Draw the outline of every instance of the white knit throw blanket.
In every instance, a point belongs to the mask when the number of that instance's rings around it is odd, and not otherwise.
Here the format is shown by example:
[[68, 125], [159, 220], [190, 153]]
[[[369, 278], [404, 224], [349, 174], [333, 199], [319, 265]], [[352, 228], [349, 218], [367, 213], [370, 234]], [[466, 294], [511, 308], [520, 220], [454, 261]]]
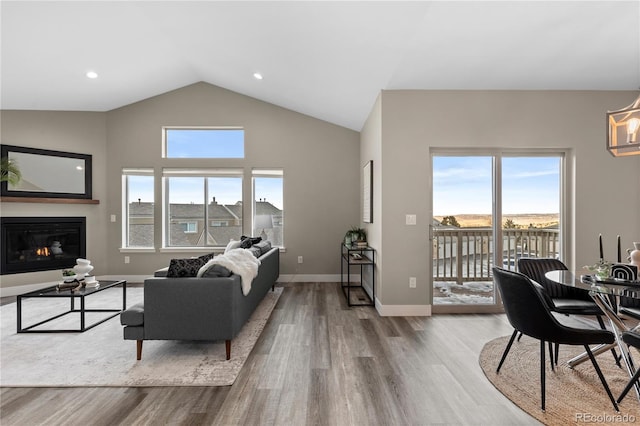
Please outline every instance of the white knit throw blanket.
[[223, 254], [217, 255], [206, 263], [201, 269], [204, 270], [213, 265], [218, 264], [225, 267], [234, 273], [240, 275], [243, 293], [245, 296], [250, 292], [253, 279], [257, 276], [259, 266], [261, 263], [250, 251], [240, 248], [236, 249], [233, 249]]

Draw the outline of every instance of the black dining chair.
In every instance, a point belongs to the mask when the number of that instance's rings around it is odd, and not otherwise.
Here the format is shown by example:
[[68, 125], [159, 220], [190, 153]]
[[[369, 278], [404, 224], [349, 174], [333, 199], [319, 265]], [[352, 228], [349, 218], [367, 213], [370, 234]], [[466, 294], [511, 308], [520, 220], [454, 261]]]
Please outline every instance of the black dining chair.
[[[546, 291], [552, 303], [551, 310], [558, 313], [568, 315], [576, 315], [595, 316], [602, 330], [606, 330], [606, 326], [602, 317], [604, 314], [601, 309], [592, 299], [587, 290], [575, 287], [568, 287], [549, 280], [544, 276], [547, 272], [555, 270], [568, 270], [565, 264], [560, 260], [553, 258], [533, 258], [523, 257], [518, 260], [518, 268], [519, 272], [541, 285]], [[611, 350], [616, 363], [620, 367], [620, 359], [617, 355], [615, 348]], [[556, 345], [554, 358], [557, 366], [559, 350], [559, 345]]]
[[[619, 411], [618, 406], [591, 350], [588, 345], [611, 344], [616, 340], [612, 332], [605, 330], [574, 328], [563, 325], [555, 318], [543, 296], [544, 291], [541, 286], [522, 274], [502, 269], [497, 267], [493, 267], [493, 280], [501, 295], [506, 315], [514, 329], [540, 341], [540, 357], [541, 409], [545, 411], [545, 342], [570, 345], [580, 345], [584, 347], [604, 388], [616, 411]], [[511, 345], [508, 345], [503, 354], [498, 370], [504, 361]]]
[[[638, 332], [630, 331], [624, 331], [621, 336], [623, 341], [630, 346], [640, 349], [640, 335]], [[623, 390], [617, 401], [619, 403], [622, 401], [629, 391], [638, 381], [640, 377], [640, 368], [635, 371], [635, 373], [629, 381]]]

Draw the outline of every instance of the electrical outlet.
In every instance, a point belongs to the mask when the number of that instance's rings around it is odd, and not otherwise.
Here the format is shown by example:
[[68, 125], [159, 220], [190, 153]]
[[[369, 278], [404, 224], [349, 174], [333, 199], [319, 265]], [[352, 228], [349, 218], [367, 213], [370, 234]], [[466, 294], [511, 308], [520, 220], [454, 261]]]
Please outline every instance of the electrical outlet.
[[409, 280], [409, 287], [412, 288], [416, 288], [416, 277], [410, 277]]
[[124, 262], [125, 264], [129, 264], [130, 262], [130, 256], [124, 256]]
[[303, 256], [298, 256], [298, 263], [301, 264], [303, 263]]

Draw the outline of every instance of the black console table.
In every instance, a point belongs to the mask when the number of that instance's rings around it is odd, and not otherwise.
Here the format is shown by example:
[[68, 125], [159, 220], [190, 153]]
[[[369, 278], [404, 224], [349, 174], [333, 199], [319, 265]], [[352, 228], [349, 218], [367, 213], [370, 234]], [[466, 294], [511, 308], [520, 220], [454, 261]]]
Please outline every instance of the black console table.
[[[348, 306], [375, 306], [375, 250], [368, 246], [360, 247], [356, 245], [348, 245], [341, 243], [341, 286], [347, 300]], [[365, 266], [371, 266], [371, 284], [372, 294], [369, 295], [363, 285], [363, 271]], [[353, 303], [351, 299], [351, 289], [359, 288], [366, 298], [362, 303]], [[360, 284], [351, 284], [350, 271], [352, 266], [360, 266]], [[344, 278], [345, 272], [346, 268], [346, 284]]]

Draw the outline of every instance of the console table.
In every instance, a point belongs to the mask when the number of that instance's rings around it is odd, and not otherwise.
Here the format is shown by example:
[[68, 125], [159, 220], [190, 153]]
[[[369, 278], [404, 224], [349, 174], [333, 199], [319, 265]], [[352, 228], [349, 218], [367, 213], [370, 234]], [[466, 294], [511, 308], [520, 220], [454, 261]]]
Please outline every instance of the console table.
[[[79, 290], [57, 290], [56, 286], [49, 287], [19, 295], [17, 297], [17, 333], [48, 333], [71, 332], [83, 332], [96, 326], [120, 314], [120, 312], [126, 309], [126, 280], [119, 280], [117, 281], [100, 281], [99, 287], [85, 287]], [[70, 309], [67, 311], [26, 327], [22, 328], [22, 304], [23, 300], [29, 298], [65, 298], [70, 300]], [[122, 309], [113, 309], [109, 308], [99, 309], [90, 309], [85, 307], [85, 298], [91, 295], [119, 285], [122, 286]], [[80, 327], [69, 329], [33, 329], [43, 324], [54, 320], [70, 313], [80, 313]], [[87, 312], [107, 312], [112, 314], [89, 325], [86, 324], [85, 317]], [[78, 298], [80, 305], [79, 309], [75, 307], [75, 302]]]
[[[359, 247], [356, 245], [348, 245], [341, 243], [341, 286], [349, 307], [354, 306], [375, 306], [375, 250], [369, 246]], [[371, 270], [372, 294], [369, 295], [363, 285], [363, 272], [365, 266], [370, 266]], [[351, 289], [359, 288], [369, 301], [363, 299], [362, 303], [353, 303], [351, 296]], [[351, 284], [350, 271], [352, 266], [360, 267], [360, 284]], [[347, 277], [346, 282], [344, 278], [345, 268]]]

